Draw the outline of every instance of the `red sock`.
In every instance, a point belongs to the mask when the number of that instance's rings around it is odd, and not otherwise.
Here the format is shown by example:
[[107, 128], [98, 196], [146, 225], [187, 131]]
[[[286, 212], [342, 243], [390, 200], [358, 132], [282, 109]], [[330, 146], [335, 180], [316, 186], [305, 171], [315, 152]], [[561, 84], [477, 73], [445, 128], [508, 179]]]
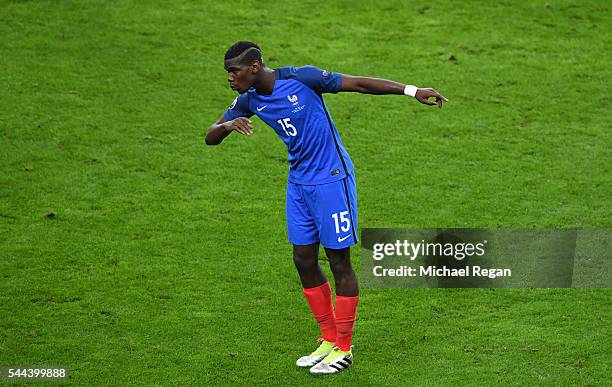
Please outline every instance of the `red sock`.
[[354, 321], [356, 320], [356, 316], [359, 296], [353, 296], [351, 297], [336, 295], [336, 316], [337, 338], [336, 344], [341, 351], [351, 351], [351, 342], [353, 334]]
[[320, 327], [324, 341], [336, 343], [336, 322], [332, 302], [331, 289], [328, 281], [327, 282], [319, 286], [311, 288], [303, 289], [306, 298], [313, 314]]

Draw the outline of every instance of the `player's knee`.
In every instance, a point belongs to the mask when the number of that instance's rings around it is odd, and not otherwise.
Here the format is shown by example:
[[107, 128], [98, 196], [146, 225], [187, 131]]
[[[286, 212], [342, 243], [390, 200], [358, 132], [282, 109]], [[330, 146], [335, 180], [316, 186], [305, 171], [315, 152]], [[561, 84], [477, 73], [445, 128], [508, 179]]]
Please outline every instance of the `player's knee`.
[[341, 259], [335, 260], [330, 261], [330, 267], [333, 274], [336, 279], [341, 279], [351, 275], [352, 273], [352, 267], [350, 261], [350, 257], [345, 259]]
[[311, 270], [316, 267], [317, 263], [317, 257], [310, 254], [306, 254], [294, 253], [293, 257], [294, 263], [297, 269], [301, 272]]

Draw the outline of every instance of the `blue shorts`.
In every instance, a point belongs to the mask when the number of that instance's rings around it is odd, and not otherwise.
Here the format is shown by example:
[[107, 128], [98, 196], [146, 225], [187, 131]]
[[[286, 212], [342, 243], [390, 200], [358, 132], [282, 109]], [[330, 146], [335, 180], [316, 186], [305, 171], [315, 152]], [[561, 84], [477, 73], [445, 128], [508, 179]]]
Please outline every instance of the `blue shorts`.
[[286, 213], [289, 242], [296, 245], [306, 245], [320, 242], [325, 247], [333, 249], [340, 249], [352, 246], [358, 242], [357, 225], [357, 200], [355, 179], [353, 175], [349, 175], [341, 180], [319, 185], [302, 185], [288, 182], [286, 198]]

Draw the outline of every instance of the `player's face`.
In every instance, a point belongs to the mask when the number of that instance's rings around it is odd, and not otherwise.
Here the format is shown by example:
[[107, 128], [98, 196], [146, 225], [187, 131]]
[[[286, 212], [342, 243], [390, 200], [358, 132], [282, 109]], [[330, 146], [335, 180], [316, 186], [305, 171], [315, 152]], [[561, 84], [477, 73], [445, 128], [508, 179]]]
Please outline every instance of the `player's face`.
[[252, 86], [255, 81], [256, 74], [254, 66], [246, 66], [241, 64], [226, 62], [225, 67], [228, 74], [227, 79], [232, 89], [240, 93], [242, 93], [246, 91]]

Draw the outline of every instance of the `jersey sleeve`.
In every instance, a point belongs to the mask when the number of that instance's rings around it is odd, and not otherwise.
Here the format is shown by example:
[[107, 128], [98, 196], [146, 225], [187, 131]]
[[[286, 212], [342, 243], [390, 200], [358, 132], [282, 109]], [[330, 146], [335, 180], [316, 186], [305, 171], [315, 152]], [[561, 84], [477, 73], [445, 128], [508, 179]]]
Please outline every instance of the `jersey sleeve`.
[[340, 91], [341, 87], [341, 73], [330, 72], [310, 65], [309, 66], [297, 67], [293, 67], [292, 72], [293, 78], [305, 84], [319, 94], [326, 93], [336, 93]]
[[232, 120], [239, 117], [250, 117], [254, 115], [250, 110], [248, 106], [248, 99], [246, 93], [239, 95], [232, 103], [224, 114], [224, 118], [228, 121]]

